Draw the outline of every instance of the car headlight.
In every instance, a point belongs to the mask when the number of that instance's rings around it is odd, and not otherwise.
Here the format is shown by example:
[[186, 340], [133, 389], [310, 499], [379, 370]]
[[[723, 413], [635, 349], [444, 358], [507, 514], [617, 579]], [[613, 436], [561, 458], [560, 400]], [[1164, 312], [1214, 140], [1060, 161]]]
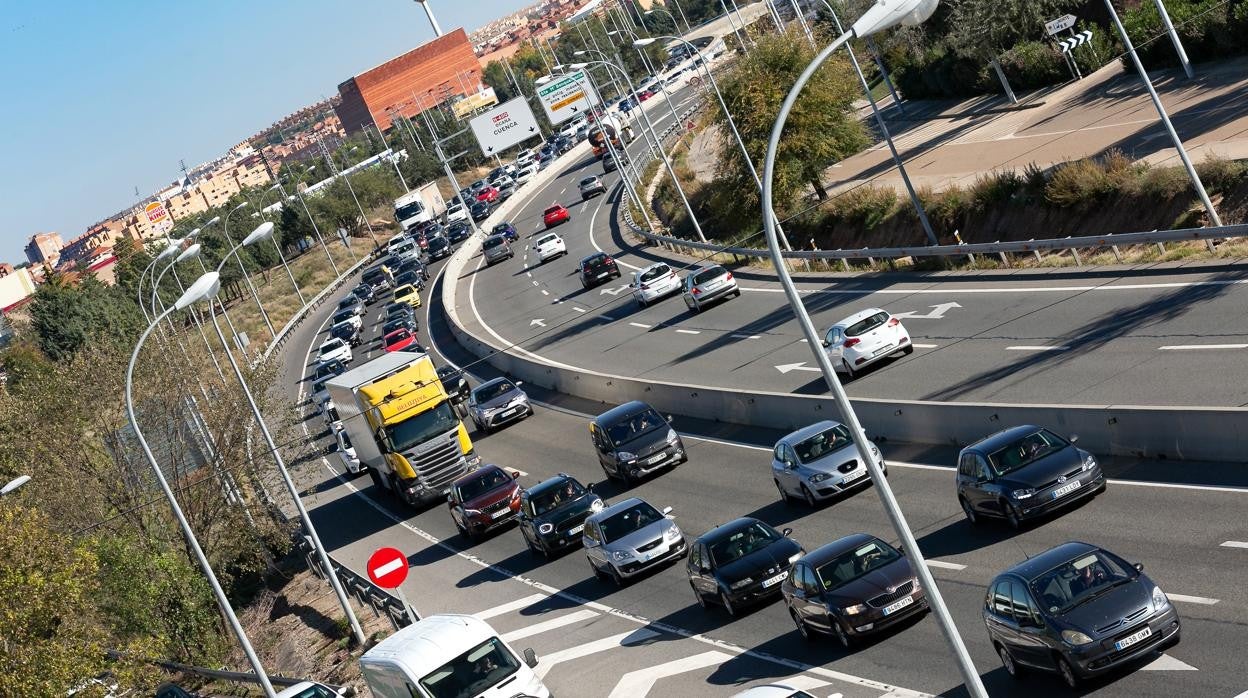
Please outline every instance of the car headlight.
[[682, 538], [682, 532], [675, 526], [673, 526], [664, 531], [664, 538], [669, 541], [675, 541]]
[[614, 551], [610, 554], [612, 558], [617, 561], [623, 561], [628, 559], [631, 557], [631, 553], [627, 551]]
[[602, 511], [605, 507], [604, 502], [599, 498], [595, 498], [590, 505], [591, 510], [596, 513]]
[[871, 447], [871, 452], [874, 456], [878, 458], [880, 456], [880, 452], [877, 446], [873, 445]]
[[1064, 630], [1061, 634], [1062, 639], [1069, 644], [1076, 646], [1080, 646], [1089, 644], [1093, 642], [1092, 638], [1082, 632], [1075, 630]]
[[788, 562], [790, 565], [794, 563], [802, 557], [802, 552], [798, 552], [788, 557]]
[[636, 454], [629, 452], [625, 451], [621, 451], [616, 454], [617, 459], [622, 462], [627, 461], [635, 460], [637, 458]]
[[815, 473], [809, 477], [811, 483], [818, 483], [829, 479], [830, 475], [826, 473], [818, 472], [820, 473]]
[[1165, 593], [1158, 587], [1154, 587], [1152, 594], [1152, 603], [1155, 610], [1161, 610], [1169, 605], [1169, 600]]
[[554, 525], [550, 523], [542, 523], [538, 529], [539, 533], [544, 534], [549, 534], [554, 531]]
[[856, 604], [842, 608], [843, 612], [847, 615], [855, 615], [863, 613], [868, 610], [868, 606], [864, 604]]
[[1087, 454], [1084, 459], [1082, 467], [1083, 470], [1086, 471], [1091, 469], [1097, 465], [1097, 462], [1094, 456], [1090, 454]]
[[729, 585], [730, 590], [737, 590], [745, 587], [751, 584], [754, 580], [750, 577], [746, 577]]
[[479, 516], [483, 513], [479, 510], [475, 509], [465, 509], [464, 511], [465, 515], [470, 516]]
[[1031, 497], [1035, 494], [1035, 490], [1032, 488], [1022, 488], [1024, 489], [1013, 490], [1011, 493], [1012, 497], [1016, 499], [1023, 499]]
[[677, 434], [674, 429], [669, 429], [666, 438], [669, 445], [674, 445], [678, 442], [679, 438]]

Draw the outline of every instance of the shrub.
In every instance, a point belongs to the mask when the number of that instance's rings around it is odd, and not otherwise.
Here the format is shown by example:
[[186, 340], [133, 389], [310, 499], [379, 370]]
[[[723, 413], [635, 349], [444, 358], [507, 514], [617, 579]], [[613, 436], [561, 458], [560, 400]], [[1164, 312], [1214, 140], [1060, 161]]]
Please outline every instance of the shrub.
[[1007, 54], [1001, 57], [1000, 62], [1014, 89], [1031, 89], [1063, 82], [1072, 77], [1060, 51], [1051, 43], [1035, 41], [1025, 41], [1018, 44]]
[[1204, 161], [1196, 165], [1197, 172], [1204, 186], [1210, 191], [1225, 193], [1242, 183], [1248, 173], [1248, 165], [1243, 161], [1222, 159], [1210, 153]]
[[969, 194], [970, 199], [976, 211], [982, 211], [992, 206], [1006, 203], [1012, 200], [1026, 188], [1027, 184], [1026, 180], [1015, 170], [998, 170], [978, 177], [970, 189]]
[[859, 224], [865, 229], [869, 230], [876, 227], [896, 211], [898, 200], [897, 193], [892, 188], [863, 186], [851, 190], [836, 197], [828, 216], [849, 222]]
[[1110, 194], [1116, 187], [1103, 166], [1093, 159], [1084, 159], [1062, 165], [1055, 170], [1045, 189], [1045, 196], [1049, 202], [1060, 207], [1074, 206], [1098, 200]]
[[1144, 173], [1140, 181], [1138, 190], [1143, 196], [1159, 198], [1171, 198], [1178, 195], [1191, 187], [1190, 181], [1185, 171], [1179, 167], [1168, 167], [1151, 169]]

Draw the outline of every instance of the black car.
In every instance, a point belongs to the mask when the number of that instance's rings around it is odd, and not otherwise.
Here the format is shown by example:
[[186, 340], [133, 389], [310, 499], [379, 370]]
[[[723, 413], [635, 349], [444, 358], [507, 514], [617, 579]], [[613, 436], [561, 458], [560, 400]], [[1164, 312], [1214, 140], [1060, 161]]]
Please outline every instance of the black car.
[[482, 202], [477, 202], [472, 205], [469, 210], [471, 216], [474, 221], [479, 222], [487, 218], [490, 214], [492, 209], [489, 204]]
[[351, 307], [337, 312], [332, 316], [331, 322], [331, 326], [343, 322], [355, 322], [362, 325], [362, 321], [359, 320], [359, 316]]
[[376, 294], [372, 285], [366, 282], [361, 282], [351, 292], [354, 296], [366, 304], [373, 302], [376, 298]]
[[1024, 520], [1042, 515], [1103, 491], [1106, 487], [1106, 477], [1093, 455], [1074, 446], [1074, 436], [1070, 442], [1041, 427], [1023, 425], [1001, 431], [964, 448], [959, 455], [956, 484], [959, 503], [968, 521], [976, 524], [983, 515], [1004, 518], [1012, 528], [1019, 528]]
[[362, 342], [361, 333], [354, 323], [348, 321], [344, 321], [332, 325], [329, 332], [331, 336], [343, 340], [353, 347], [357, 346]]
[[389, 290], [390, 284], [386, 272], [380, 264], [365, 271], [362, 277], [362, 283], [368, 283], [375, 294], [385, 290]]
[[400, 329], [405, 329], [414, 334], [418, 334], [419, 326], [416, 320], [405, 317], [395, 317], [397, 318], [384, 322], [380, 335], [383, 338], [393, 332]]
[[465, 402], [471, 394], [471, 388], [463, 373], [452, 366], [442, 366], [437, 369], [437, 374], [443, 385], [444, 389], [455, 403]]
[[982, 613], [990, 640], [1008, 673], [1017, 679], [1027, 668], [1056, 672], [1073, 689], [1081, 682], [1180, 642], [1180, 618], [1165, 593], [1142, 572], [1142, 564], [1132, 564], [1103, 548], [1080, 542], [1068, 542], [1025, 560], [997, 576], [989, 586]]
[[565, 136], [560, 136], [554, 143], [555, 148], [554, 151], [557, 155], [561, 155], [571, 150], [575, 146], [575, 142], [572, 139]]
[[[418, 273], [422, 279], [427, 281], [429, 277], [427, 268], [423, 263], [416, 259], [409, 259], [398, 265], [395, 270], [395, 275], [410, 271], [414, 271]], [[396, 283], [395, 285], [396, 289], [400, 284]]]
[[730, 616], [735, 616], [739, 608], [779, 595], [782, 583], [787, 577], [793, 564], [804, 552], [800, 545], [788, 537], [793, 530], [788, 528], [781, 532], [756, 518], [744, 517], [719, 526], [704, 534], [693, 542], [686, 567], [691, 587], [699, 604], [705, 609], [711, 601], [719, 603]]
[[452, 224], [447, 230], [446, 238], [453, 243], [460, 242], [467, 239], [471, 236], [472, 230], [469, 224], [461, 221]]
[[521, 510], [519, 516], [519, 527], [529, 550], [535, 554], [545, 557], [559, 550], [581, 544], [584, 519], [604, 508], [603, 500], [592, 492], [593, 484], [584, 486], [572, 476], [561, 473], [521, 492]]
[[386, 305], [383, 310], [386, 315], [385, 321], [388, 322], [399, 317], [406, 317], [416, 322], [415, 310], [408, 304], [404, 302], [391, 302]]
[[455, 251], [446, 237], [436, 237], [430, 240], [427, 251], [430, 261], [438, 260], [449, 256]]
[[583, 258], [580, 262], [578, 269], [581, 284], [583, 288], [588, 289], [614, 278], [620, 278], [621, 274], [615, 261], [607, 254], [600, 252]]
[[409, 270], [399, 273], [395, 278], [395, 289], [405, 285], [410, 284], [414, 286], [419, 290], [423, 290], [425, 283], [424, 279], [418, 270]]
[[601, 466], [608, 477], [621, 480], [629, 484], [661, 468], [687, 461], [688, 457], [680, 437], [654, 408], [641, 401], [633, 401], [614, 408], [595, 417], [590, 424], [591, 439]]
[[601, 162], [603, 166], [604, 174], [618, 170], [619, 166], [615, 155], [611, 153], [607, 153], [603, 155]]
[[791, 617], [803, 638], [812, 639], [815, 633], [834, 635], [844, 648], [849, 648], [855, 639], [883, 630], [904, 619], [927, 611], [928, 602], [908, 560], [899, 550], [871, 535], [860, 533], [851, 535], [820, 547], [797, 561], [781, 589]]

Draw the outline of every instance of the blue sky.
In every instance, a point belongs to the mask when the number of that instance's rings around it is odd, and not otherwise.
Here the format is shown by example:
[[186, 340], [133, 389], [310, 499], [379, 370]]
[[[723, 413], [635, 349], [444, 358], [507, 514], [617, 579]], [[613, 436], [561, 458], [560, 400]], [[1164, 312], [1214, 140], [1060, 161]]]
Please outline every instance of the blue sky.
[[[33, 232], [55, 230], [68, 241], [92, 223], [133, 204], [135, 186], [145, 195], [175, 180], [181, 158], [190, 166], [215, 157], [289, 112], [334, 94], [340, 81], [428, 40], [434, 36], [422, 8], [411, 0], [220, 0], [156, 3], [133, 0], [36, 2], [10, 1], [0, 16], [0, 79], [5, 107], [0, 114], [0, 261], [24, 262], [23, 245]], [[530, 4], [536, 0], [430, 0], [443, 30], [464, 26], [468, 31]]]

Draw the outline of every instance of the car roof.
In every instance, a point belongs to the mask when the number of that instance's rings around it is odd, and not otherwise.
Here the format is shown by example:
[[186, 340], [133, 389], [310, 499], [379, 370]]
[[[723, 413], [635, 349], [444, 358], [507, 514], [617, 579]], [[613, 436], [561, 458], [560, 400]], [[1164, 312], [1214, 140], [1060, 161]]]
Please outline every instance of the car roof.
[[593, 422], [601, 425], [615, 423], [621, 419], [632, 416], [653, 408], [645, 402], [635, 400], [620, 405], [600, 414], [593, 418]]
[[781, 438], [780, 441], [790, 445], [797, 443], [833, 427], [840, 425], [840, 423], [832, 420], [824, 420], [807, 426], [790, 433]]
[[817, 567], [834, 558], [872, 541], [878, 540], [876, 536], [864, 533], [856, 533], [826, 544], [807, 554], [803, 559], [810, 564]]
[[1101, 549], [1096, 546], [1087, 543], [1076, 541], [1071, 541], [1056, 546], [1018, 563], [1002, 572], [1001, 574], [1011, 573], [1016, 574], [1028, 580], [1063, 563], [1087, 553]]
[[881, 312], [888, 312], [878, 308], [868, 308], [853, 314], [832, 325], [832, 327], [839, 327], [844, 328], [871, 316]]
[[601, 252], [597, 252], [586, 256], [581, 259], [582, 263], [597, 259], [608, 257], [607, 253]]
[[591, 176], [586, 177], [581, 180], [581, 184], [585, 184], [595, 182], [600, 178], [591, 175]]
[[514, 381], [504, 377], [498, 377], [500, 378], [495, 378], [480, 384], [472, 392], [476, 392], [483, 389], [483, 388], [490, 387], [506, 382], [514, 385]]
[[576, 479], [564, 473], [560, 473], [525, 489], [529, 495], [541, 494], [552, 489], [560, 487], [569, 480]]
[[738, 518], [723, 524], [721, 524], [699, 536], [697, 540], [708, 545], [718, 542], [735, 532], [754, 523], [761, 523], [757, 518], [747, 516]]
[[560, 204], [555, 204], [545, 210], [545, 214], [550, 212], [559, 210], [565, 208]]
[[638, 497], [632, 497], [606, 507], [601, 511], [591, 515], [587, 520], [601, 521], [629, 508], [641, 503], [649, 503]]
[[997, 432], [981, 439], [967, 446], [965, 450], [972, 450], [988, 452], [994, 451], [1026, 435], [1039, 431], [1041, 427], [1034, 425], [1018, 425]]
[[491, 463], [485, 464], [465, 474], [454, 481], [452, 485], [457, 485], [477, 479], [482, 475], [494, 471], [500, 471], [509, 474], [503, 467]]

